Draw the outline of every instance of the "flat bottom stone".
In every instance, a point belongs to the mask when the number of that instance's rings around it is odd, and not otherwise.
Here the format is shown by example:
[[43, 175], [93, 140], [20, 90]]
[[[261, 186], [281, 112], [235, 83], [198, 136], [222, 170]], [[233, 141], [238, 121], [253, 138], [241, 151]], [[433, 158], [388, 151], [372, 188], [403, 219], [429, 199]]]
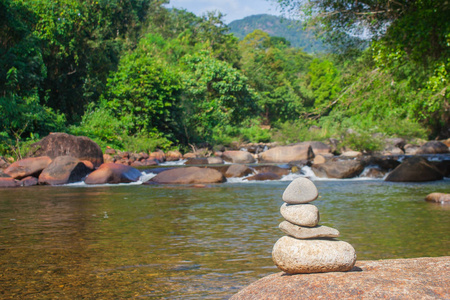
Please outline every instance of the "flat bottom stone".
[[450, 256], [444, 257], [384, 260], [372, 261], [358, 261], [352, 271], [343, 273], [339, 272], [308, 274], [287, 275], [282, 272], [265, 277], [255, 282], [230, 298], [234, 300], [293, 299], [426, 299], [450, 299]]
[[298, 239], [288, 236], [284, 236], [275, 243], [272, 253], [272, 259], [279, 269], [289, 274], [314, 273], [325, 272], [348, 271], [352, 269], [356, 261], [356, 256], [355, 249], [348, 243], [343, 241], [326, 239], [312, 239], [306, 240]]

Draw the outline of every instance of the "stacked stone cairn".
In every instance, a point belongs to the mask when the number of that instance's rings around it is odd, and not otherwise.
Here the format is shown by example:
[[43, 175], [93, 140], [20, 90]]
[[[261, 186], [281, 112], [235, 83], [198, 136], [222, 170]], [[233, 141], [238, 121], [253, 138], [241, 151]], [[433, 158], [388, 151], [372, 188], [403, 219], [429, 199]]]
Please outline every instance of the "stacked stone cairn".
[[285, 220], [278, 226], [282, 231], [288, 235], [281, 238], [275, 243], [272, 254], [273, 261], [278, 268], [288, 274], [316, 273], [327, 272], [348, 271], [352, 269], [356, 261], [356, 254], [355, 250], [349, 243], [335, 239], [339, 235], [339, 231], [330, 227], [318, 225], [319, 221], [319, 212], [318, 207], [309, 203], [318, 198], [318, 191], [313, 182], [306, 178], [298, 178], [290, 183], [284, 192], [282, 198], [285, 203], [281, 206], [280, 210], [281, 214]]

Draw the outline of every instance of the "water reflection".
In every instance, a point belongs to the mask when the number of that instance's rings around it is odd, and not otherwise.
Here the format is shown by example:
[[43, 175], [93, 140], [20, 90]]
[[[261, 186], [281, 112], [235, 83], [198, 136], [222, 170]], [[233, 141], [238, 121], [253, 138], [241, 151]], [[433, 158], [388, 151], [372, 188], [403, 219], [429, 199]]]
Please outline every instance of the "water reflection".
[[[205, 188], [196, 188], [184, 186], [114, 186], [90, 187], [38, 187], [19, 189], [4, 189], [0, 191], [0, 253], [2, 261], [0, 268], [2, 288], [0, 294], [2, 299], [82, 298], [110, 299], [140, 297], [177, 299], [225, 299], [253, 281], [277, 271], [271, 260], [271, 250], [274, 243], [283, 234], [276, 228], [282, 220], [279, 211], [281, 194], [289, 182], [256, 183], [211, 185]], [[441, 205], [423, 202], [425, 195], [434, 191], [449, 192], [448, 181], [420, 184], [392, 184], [379, 181], [316, 181], [321, 197], [315, 203], [321, 212], [321, 224], [340, 229], [342, 239], [354, 245], [359, 259], [373, 259], [449, 255], [450, 241], [448, 230], [450, 223], [450, 211]]]

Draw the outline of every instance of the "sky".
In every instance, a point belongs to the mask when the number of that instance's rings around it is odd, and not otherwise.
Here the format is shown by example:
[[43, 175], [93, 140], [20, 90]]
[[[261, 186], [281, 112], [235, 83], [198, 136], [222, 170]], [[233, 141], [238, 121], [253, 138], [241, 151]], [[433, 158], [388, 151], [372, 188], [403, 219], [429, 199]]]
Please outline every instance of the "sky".
[[185, 9], [199, 16], [208, 11], [217, 10], [225, 14], [224, 20], [226, 24], [230, 23], [232, 21], [244, 18], [244, 17], [257, 14], [262, 14], [281, 15], [274, 1], [266, 0], [170, 0], [170, 4], [166, 7], [173, 7], [181, 9]]

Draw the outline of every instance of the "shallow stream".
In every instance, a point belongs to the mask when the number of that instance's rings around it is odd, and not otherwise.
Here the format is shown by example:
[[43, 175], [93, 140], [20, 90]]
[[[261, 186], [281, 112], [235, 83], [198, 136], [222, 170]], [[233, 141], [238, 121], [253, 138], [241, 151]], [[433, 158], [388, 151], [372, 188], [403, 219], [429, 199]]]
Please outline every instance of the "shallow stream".
[[[284, 234], [276, 228], [282, 220], [278, 210], [282, 203], [281, 196], [290, 180], [265, 182], [231, 182], [199, 188], [191, 186], [126, 185], [88, 187], [81, 185], [56, 187], [42, 186], [12, 189], [0, 189], [0, 299], [113, 299], [136, 298], [174, 299], [226, 299], [247, 285], [267, 275], [278, 272], [271, 259], [272, 245]], [[432, 192], [450, 192], [450, 180], [427, 183], [390, 183], [379, 180], [315, 180], [321, 197], [314, 202], [321, 214], [321, 224], [337, 228], [341, 233], [341, 238], [355, 246], [359, 260], [450, 255], [450, 205], [427, 203], [423, 197]]]

